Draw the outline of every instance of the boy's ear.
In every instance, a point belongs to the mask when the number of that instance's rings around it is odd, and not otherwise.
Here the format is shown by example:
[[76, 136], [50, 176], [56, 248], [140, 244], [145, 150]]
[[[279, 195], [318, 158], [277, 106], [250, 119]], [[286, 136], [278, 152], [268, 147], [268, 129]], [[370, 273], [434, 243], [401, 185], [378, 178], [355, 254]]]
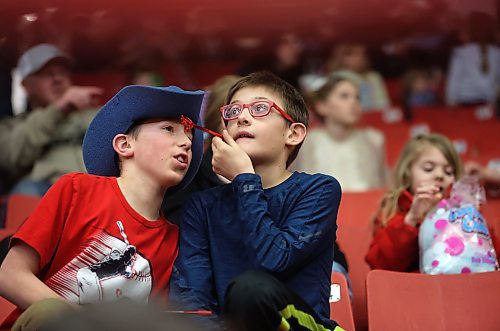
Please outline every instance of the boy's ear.
[[113, 143], [112, 141], [113, 148], [118, 155], [127, 158], [133, 156], [133, 150], [131, 144], [130, 146], [130, 141], [131, 137], [125, 134], [117, 134], [113, 139]]
[[288, 133], [287, 139], [286, 140], [286, 144], [292, 146], [296, 146], [303, 142], [307, 133], [307, 131], [306, 126], [302, 123], [292, 123], [289, 128]]

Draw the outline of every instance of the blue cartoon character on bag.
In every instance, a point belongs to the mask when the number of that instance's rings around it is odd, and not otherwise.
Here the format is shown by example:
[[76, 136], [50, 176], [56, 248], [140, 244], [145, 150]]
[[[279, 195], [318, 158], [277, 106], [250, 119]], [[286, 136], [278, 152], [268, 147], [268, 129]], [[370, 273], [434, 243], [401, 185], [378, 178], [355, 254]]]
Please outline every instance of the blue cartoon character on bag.
[[471, 177], [464, 177], [453, 185], [450, 198], [441, 200], [427, 215], [420, 228], [419, 238], [420, 256], [420, 272], [430, 274], [451, 274], [494, 271], [498, 269], [498, 262], [486, 221], [479, 211], [479, 206], [484, 200], [484, 191], [475, 178]]

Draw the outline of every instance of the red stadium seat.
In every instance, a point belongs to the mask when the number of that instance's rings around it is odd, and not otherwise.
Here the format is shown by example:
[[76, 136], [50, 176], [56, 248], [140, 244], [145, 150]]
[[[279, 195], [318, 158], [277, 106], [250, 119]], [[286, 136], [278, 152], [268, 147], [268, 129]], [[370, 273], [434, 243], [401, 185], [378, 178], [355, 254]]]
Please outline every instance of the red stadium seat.
[[391, 102], [391, 104], [396, 105], [401, 104], [402, 92], [402, 83], [401, 79], [387, 79], [386, 81], [385, 79], [385, 84], [388, 95]]
[[16, 306], [6, 299], [0, 296], [0, 321], [3, 321], [16, 307]]
[[332, 272], [331, 277], [330, 311], [330, 318], [338, 323], [344, 330], [349, 331], [354, 331], [355, 329], [352, 310], [351, 302], [349, 296], [349, 292], [347, 282], [343, 274], [336, 272]]
[[500, 325], [500, 315], [497, 310], [500, 305], [500, 272], [491, 272], [468, 274], [446, 275], [429, 275], [414, 273], [407, 273], [378, 270], [372, 270], [367, 277], [367, 290], [368, 316], [370, 331], [411, 330], [433, 330], [437, 331], [452, 330], [497, 330]]
[[485, 204], [481, 206], [480, 210], [484, 217], [487, 223], [489, 228], [493, 231], [493, 239], [495, 246], [497, 257], [500, 257], [500, 197], [495, 198], [488, 198]]
[[343, 193], [342, 199], [338, 215], [338, 222], [337, 241], [340, 247], [345, 254], [349, 265], [349, 276], [351, 283], [353, 294], [352, 306], [356, 329], [361, 330], [368, 330], [366, 307], [366, 276], [370, 269], [364, 259], [372, 239], [371, 220], [379, 206], [381, 198], [385, 191], [383, 190], [374, 190], [360, 193], [351, 193], [347, 192]]

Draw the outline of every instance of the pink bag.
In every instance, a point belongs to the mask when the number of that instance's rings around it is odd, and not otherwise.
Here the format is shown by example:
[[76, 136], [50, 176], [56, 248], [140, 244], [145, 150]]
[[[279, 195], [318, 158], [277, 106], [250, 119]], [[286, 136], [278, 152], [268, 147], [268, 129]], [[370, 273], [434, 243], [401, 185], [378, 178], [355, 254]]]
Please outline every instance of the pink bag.
[[479, 184], [477, 179], [472, 177], [464, 177], [453, 185], [450, 198], [441, 200], [427, 215], [420, 227], [419, 234], [420, 260], [420, 272], [428, 274], [451, 274], [475, 272], [484, 272], [498, 270], [499, 266], [487, 224], [478, 209], [480, 203], [484, 202], [484, 190]]

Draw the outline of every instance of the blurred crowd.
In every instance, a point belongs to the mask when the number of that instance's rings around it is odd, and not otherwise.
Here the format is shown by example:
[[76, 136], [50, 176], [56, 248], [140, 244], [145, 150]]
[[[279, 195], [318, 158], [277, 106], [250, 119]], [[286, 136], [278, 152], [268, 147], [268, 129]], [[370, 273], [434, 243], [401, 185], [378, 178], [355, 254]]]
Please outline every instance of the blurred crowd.
[[[500, 72], [497, 23], [493, 16], [482, 12], [473, 12], [466, 16], [448, 14], [442, 24], [448, 28], [392, 40], [377, 45], [350, 40], [325, 26], [315, 35], [305, 35], [294, 31], [285, 32], [272, 40], [264, 38], [239, 38], [233, 47], [247, 49], [236, 58], [222, 52], [228, 48], [228, 41], [219, 42], [221, 27], [214, 18], [203, 30], [196, 21], [204, 12], [192, 11], [185, 27], [198, 41], [186, 40], [172, 32], [165, 43], [167, 23], [155, 17], [142, 21], [141, 26], [123, 40], [112, 42], [120, 25], [117, 18], [106, 11], [96, 12], [85, 18], [88, 29], [73, 31], [62, 31], [56, 28], [61, 19], [55, 11], [46, 11], [34, 18], [26, 14], [18, 23], [20, 55], [11, 76], [3, 77], [3, 81], [11, 81], [10, 87], [2, 90], [2, 127], [2, 140], [12, 147], [3, 155], [0, 167], [3, 174], [2, 192], [41, 194], [64, 172], [84, 170], [76, 148], [75, 155], [70, 155], [68, 145], [77, 146], [93, 113], [75, 110], [95, 109], [122, 86], [129, 84], [162, 85], [175, 84], [189, 88], [205, 88], [209, 82], [231, 73], [243, 76], [257, 70], [269, 70], [301, 91], [309, 104], [314, 124], [326, 129], [322, 139], [332, 144], [331, 149], [338, 151], [332, 159], [322, 157], [321, 162], [314, 158], [313, 148], [304, 148], [303, 157], [297, 161], [296, 169], [327, 172], [340, 178], [344, 190], [364, 190], [387, 185], [388, 168], [384, 154], [384, 135], [376, 130], [357, 130], [365, 112], [399, 110], [408, 122], [413, 116], [413, 109], [420, 107], [489, 105], [498, 110], [498, 91]], [[353, 154], [361, 158], [378, 160], [370, 170], [362, 159], [352, 159]], [[87, 87], [72, 81], [72, 71], [79, 73]], [[315, 139], [319, 132], [311, 132], [309, 146], [320, 146]], [[32, 49], [40, 39], [50, 49]], [[115, 77], [112, 84], [104, 82], [108, 74]], [[199, 46], [198, 52], [187, 52], [195, 44]], [[75, 47], [75, 40], [90, 47]], [[230, 66], [221, 66], [219, 62], [229, 62]], [[358, 172], [353, 164], [363, 165]], [[69, 54], [70, 49], [79, 50], [76, 54]], [[64, 150], [62, 159], [56, 150]], [[359, 153], [349, 153], [352, 148], [357, 149]], [[203, 63], [194, 67], [189, 62]]]

